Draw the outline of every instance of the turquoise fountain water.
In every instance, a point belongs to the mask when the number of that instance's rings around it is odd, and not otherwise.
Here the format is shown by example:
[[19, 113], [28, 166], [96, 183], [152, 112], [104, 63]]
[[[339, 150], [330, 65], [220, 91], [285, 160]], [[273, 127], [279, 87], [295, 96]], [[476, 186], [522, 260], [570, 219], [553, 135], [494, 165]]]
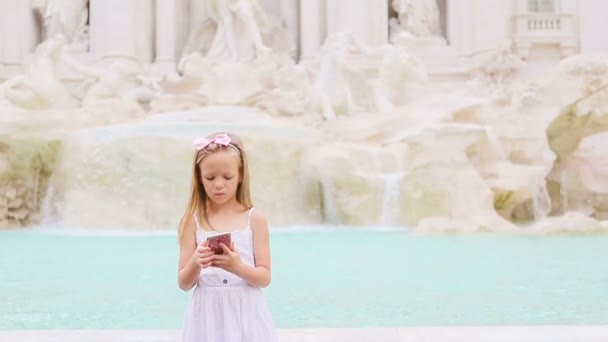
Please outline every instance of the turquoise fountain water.
[[[567, 235], [543, 236], [531, 235], [417, 236], [401, 231], [354, 230], [349, 228], [324, 231], [315, 230], [277, 231], [272, 234], [273, 282], [265, 292], [279, 328], [442, 326], [608, 324], [608, 264], [601, 261], [608, 258], [608, 235]], [[137, 235], [79, 235], [56, 231], [48, 228], [0, 232], [0, 329], [159, 329], [180, 327], [190, 294], [179, 290], [176, 283], [177, 247], [175, 234]]]

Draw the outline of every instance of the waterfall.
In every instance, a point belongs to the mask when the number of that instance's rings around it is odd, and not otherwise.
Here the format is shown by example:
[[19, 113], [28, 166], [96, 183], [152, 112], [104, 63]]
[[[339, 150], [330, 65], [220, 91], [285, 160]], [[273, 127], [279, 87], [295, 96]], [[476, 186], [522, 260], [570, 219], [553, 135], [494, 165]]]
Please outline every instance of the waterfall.
[[41, 217], [41, 223], [45, 225], [49, 225], [55, 223], [58, 221], [56, 208], [54, 206], [54, 199], [56, 195], [56, 187], [54, 183], [50, 183], [47, 192], [44, 197], [41, 203], [40, 209]]
[[399, 223], [400, 211], [400, 203], [399, 199], [400, 195], [400, 183], [403, 177], [403, 172], [396, 172], [383, 175], [384, 183], [384, 192], [382, 209], [380, 223], [384, 225], [394, 225]]
[[321, 206], [323, 219], [326, 223], [335, 224], [339, 224], [340, 222], [337, 212], [336, 204], [334, 199], [335, 191], [333, 181], [322, 166], [319, 169], [319, 175], [321, 198], [322, 202]]
[[400, 187], [404, 174], [405, 165], [403, 155], [396, 153], [393, 159], [395, 163], [393, 167], [395, 171], [383, 174], [382, 177], [384, 181], [384, 190], [382, 208], [380, 219], [380, 223], [384, 225], [395, 225], [399, 224], [401, 214], [400, 197], [401, 192]]
[[499, 160], [506, 160], [507, 158], [507, 154], [501, 141], [500, 140], [491, 128], [486, 128], [486, 135], [493, 152], [495, 153]]
[[568, 178], [567, 171], [568, 170], [564, 169], [561, 171], [560, 178], [560, 194], [562, 213], [567, 213], [569, 209], [568, 196]]
[[534, 195], [532, 199], [533, 201], [533, 208], [534, 220], [537, 221], [546, 217], [551, 208], [551, 201], [550, 196], [548, 192], [545, 179], [544, 178], [540, 185], [538, 191]]

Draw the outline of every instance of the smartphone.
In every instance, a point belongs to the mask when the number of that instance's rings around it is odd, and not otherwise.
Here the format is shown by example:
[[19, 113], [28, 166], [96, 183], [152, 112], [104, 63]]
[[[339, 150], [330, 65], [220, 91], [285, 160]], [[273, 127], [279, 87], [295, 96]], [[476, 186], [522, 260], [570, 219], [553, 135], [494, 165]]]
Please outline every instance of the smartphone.
[[220, 243], [224, 243], [229, 249], [231, 245], [231, 236], [230, 232], [225, 232], [227, 233], [222, 233], [207, 237], [208, 245], [208, 246], [214, 253], [219, 254], [223, 254], [223, 250], [220, 245]]

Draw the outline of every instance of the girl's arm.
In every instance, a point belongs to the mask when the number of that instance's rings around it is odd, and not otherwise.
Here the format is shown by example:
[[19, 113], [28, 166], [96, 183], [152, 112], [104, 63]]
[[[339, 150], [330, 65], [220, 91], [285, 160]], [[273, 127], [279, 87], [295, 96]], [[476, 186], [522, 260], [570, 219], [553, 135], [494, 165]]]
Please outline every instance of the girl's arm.
[[185, 291], [189, 291], [197, 282], [202, 267], [197, 262], [195, 252], [197, 248], [196, 244], [195, 225], [193, 218], [189, 215], [187, 215], [182, 219], [186, 222], [182, 222], [185, 226], [180, 239], [180, 253], [178, 271], [178, 284], [180, 288]]
[[269, 230], [266, 216], [263, 213], [256, 209], [252, 214], [251, 223], [251, 227], [253, 234], [253, 240], [255, 267], [249, 266], [241, 262], [238, 269], [234, 272], [252, 286], [263, 288], [268, 286], [271, 281], [271, 264]]

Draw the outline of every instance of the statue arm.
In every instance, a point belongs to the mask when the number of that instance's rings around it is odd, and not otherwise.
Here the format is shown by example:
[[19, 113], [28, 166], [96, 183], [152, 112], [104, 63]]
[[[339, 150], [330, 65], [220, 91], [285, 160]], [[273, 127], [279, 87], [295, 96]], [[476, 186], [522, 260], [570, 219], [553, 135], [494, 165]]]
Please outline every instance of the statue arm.
[[86, 66], [81, 62], [71, 57], [68, 54], [64, 53], [62, 55], [62, 60], [67, 66], [71, 68], [75, 71], [87, 77], [98, 79], [101, 75], [101, 71], [95, 68]]
[[352, 42], [355, 48], [362, 52], [364, 54], [371, 57], [379, 57], [383, 56], [390, 51], [384, 46], [374, 48], [367, 45], [362, 42], [356, 37], [353, 34], [352, 38]]

